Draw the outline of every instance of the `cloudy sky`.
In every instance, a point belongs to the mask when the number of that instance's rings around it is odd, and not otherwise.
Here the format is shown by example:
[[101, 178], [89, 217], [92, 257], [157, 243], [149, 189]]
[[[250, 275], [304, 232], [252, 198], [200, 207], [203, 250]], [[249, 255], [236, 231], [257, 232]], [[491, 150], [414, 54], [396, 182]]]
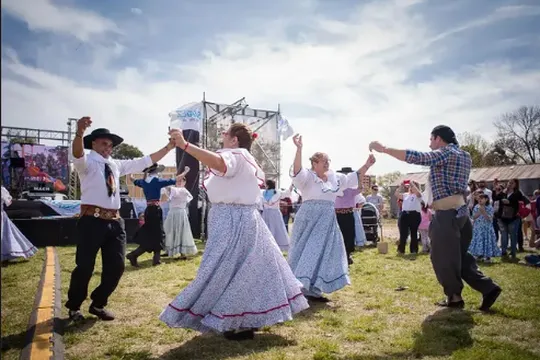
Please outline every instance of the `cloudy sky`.
[[[368, 141], [377, 140], [394, 147], [427, 150], [431, 127], [447, 123], [459, 133], [466, 131], [493, 137], [492, 121], [500, 114], [524, 104], [540, 104], [540, 3], [536, 0], [380, 0], [374, 1], [330, 0], [223, 1], [213, 0], [2, 0], [2, 125], [65, 130], [67, 118], [91, 114], [97, 127], [108, 127], [145, 152], [152, 152], [165, 144], [169, 110], [200, 99], [204, 90], [209, 101], [228, 103], [245, 96], [251, 107], [276, 109], [279, 102], [283, 114], [304, 137], [306, 157], [317, 150], [329, 153], [335, 168], [361, 165], [367, 156]], [[372, 173], [419, 170], [384, 156], [379, 156]], [[294, 150], [290, 141], [284, 145], [283, 157], [288, 165], [292, 161]]]

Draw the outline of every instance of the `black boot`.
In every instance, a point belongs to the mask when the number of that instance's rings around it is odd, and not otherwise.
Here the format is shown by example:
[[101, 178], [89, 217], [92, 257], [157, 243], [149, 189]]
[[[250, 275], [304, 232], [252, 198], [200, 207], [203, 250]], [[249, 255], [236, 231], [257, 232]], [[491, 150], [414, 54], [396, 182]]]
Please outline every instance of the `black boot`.
[[161, 264], [160, 259], [161, 256], [160, 251], [154, 251], [153, 258], [153, 266], [156, 266]]

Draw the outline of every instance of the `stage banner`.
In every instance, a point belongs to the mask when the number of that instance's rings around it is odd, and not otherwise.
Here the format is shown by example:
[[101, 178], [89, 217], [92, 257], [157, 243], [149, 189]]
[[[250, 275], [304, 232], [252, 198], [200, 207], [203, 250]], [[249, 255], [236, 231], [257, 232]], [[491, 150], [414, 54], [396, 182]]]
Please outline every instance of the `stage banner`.
[[11, 187], [11, 182], [17, 179], [11, 179], [12, 173], [10, 167], [12, 160], [18, 158], [24, 158], [24, 168], [14, 168], [13, 170], [17, 173], [19, 182], [21, 174], [23, 178], [24, 190], [31, 190], [32, 186], [39, 186], [40, 183], [47, 183], [52, 185], [55, 192], [67, 192], [67, 185], [69, 180], [68, 163], [68, 147], [62, 146], [49, 146], [33, 144], [11, 144], [6, 142], [2, 142], [2, 177], [6, 188]]
[[[176, 148], [176, 160], [177, 174], [181, 173], [187, 165], [191, 170], [186, 177], [186, 187], [195, 199], [189, 203], [188, 210], [191, 230], [195, 238], [199, 238], [201, 233], [201, 226], [200, 215], [198, 210], [199, 188], [199, 175], [200, 165], [198, 160], [186, 153], [182, 149]], [[182, 130], [184, 138], [190, 143], [199, 145], [203, 125], [204, 107], [203, 103], [198, 103], [194, 102], [180, 107], [170, 112], [169, 117], [170, 121], [169, 126], [172, 129], [177, 129]]]
[[169, 113], [170, 123], [170, 129], [193, 130], [198, 132], [202, 132], [203, 114], [204, 109], [202, 103], [198, 103], [194, 102], [180, 107], [174, 110]]

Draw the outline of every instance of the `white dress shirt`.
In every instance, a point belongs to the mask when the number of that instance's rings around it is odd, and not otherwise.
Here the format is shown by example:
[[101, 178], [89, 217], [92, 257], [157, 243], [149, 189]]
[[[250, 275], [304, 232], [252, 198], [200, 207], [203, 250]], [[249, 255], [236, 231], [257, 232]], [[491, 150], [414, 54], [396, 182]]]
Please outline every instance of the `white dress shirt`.
[[[141, 172], [146, 168], [152, 165], [152, 161], [149, 155], [138, 159], [127, 160], [106, 159], [93, 150], [86, 154], [82, 158], [73, 158], [73, 165], [79, 176], [81, 185], [81, 204], [98, 206], [107, 209], [115, 210], [120, 209], [121, 204], [120, 199], [120, 177], [128, 174]], [[108, 196], [105, 175], [105, 164], [109, 164], [116, 183], [116, 193], [112, 196]]]

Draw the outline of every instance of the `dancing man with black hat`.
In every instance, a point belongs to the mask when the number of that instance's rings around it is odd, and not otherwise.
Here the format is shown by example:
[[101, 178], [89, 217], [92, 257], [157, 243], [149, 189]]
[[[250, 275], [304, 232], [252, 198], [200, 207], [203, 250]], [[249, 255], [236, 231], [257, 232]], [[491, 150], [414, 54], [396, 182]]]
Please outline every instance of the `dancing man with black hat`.
[[144, 174], [144, 179], [138, 179], [133, 181], [134, 185], [142, 188], [147, 202], [147, 206], [145, 210], [145, 223], [139, 230], [137, 234], [137, 241], [140, 246], [126, 256], [132, 266], [139, 267], [137, 260], [139, 256], [146, 252], [153, 252], [153, 266], [161, 264], [160, 259], [160, 253], [162, 249], [165, 250], [165, 245], [164, 243], [165, 235], [163, 227], [163, 212], [160, 204], [161, 190], [166, 187], [171, 186], [176, 184], [177, 178], [165, 179], [158, 176], [166, 167], [154, 163], [153, 165], [143, 170]]
[[[103, 128], [94, 130], [91, 134], [84, 136], [84, 132], [92, 125], [91, 117], [83, 117], [77, 121], [77, 131], [72, 145], [73, 165], [79, 176], [81, 185], [81, 205], [80, 218], [77, 224], [79, 240], [76, 252], [76, 266], [72, 273], [66, 306], [69, 310], [69, 318], [75, 322], [84, 318], [79, 308], [87, 296], [89, 282], [93, 274], [97, 253], [101, 249], [102, 259], [102, 268], [101, 283], [91, 294], [92, 302], [88, 311], [102, 320], [114, 320], [114, 315], [105, 309], [109, 297], [116, 288], [124, 271], [125, 259], [126, 233], [124, 221], [119, 214], [120, 203], [119, 180], [121, 176], [139, 172], [160, 160], [176, 146], [171, 141], [161, 149], [149, 156], [131, 160], [117, 160], [111, 158], [113, 148], [123, 142], [122, 138]], [[86, 155], [84, 149], [92, 150]]]
[[479, 269], [474, 258], [468, 251], [472, 238], [472, 226], [465, 199], [472, 163], [470, 154], [460, 148], [454, 132], [450, 127], [441, 125], [434, 128], [431, 133], [430, 144], [431, 152], [424, 152], [387, 148], [377, 141], [370, 143], [370, 149], [381, 153], [385, 153], [397, 159], [408, 163], [431, 167], [423, 200], [435, 210], [429, 230], [429, 236], [431, 240], [431, 260], [437, 278], [442, 287], [447, 298], [436, 305], [454, 308], [464, 308], [464, 302], [462, 298], [463, 280], [474, 289], [483, 294], [483, 301], [479, 310], [488, 311], [499, 296], [502, 290], [493, 280], [483, 274]]

